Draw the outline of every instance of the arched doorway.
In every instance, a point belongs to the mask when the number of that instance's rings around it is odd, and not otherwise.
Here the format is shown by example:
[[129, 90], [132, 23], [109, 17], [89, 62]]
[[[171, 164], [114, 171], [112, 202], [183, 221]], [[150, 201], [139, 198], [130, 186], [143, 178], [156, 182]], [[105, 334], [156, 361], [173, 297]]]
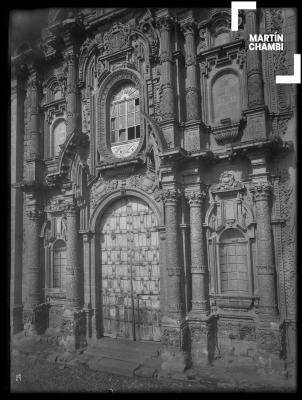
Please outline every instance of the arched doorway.
[[126, 196], [116, 200], [107, 207], [102, 216], [99, 228], [100, 245], [99, 250], [100, 294], [102, 335], [106, 336], [127, 338], [135, 340], [149, 340], [160, 341], [160, 280], [158, 231], [156, 230], [157, 222], [156, 216], [146, 202], [133, 196]]

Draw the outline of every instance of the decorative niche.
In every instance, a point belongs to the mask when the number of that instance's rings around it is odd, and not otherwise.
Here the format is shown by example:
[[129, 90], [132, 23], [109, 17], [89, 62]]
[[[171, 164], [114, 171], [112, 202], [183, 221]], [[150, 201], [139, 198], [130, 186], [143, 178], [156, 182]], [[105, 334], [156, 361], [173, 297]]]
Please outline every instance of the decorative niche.
[[208, 127], [212, 137], [218, 145], [225, 145], [240, 140], [244, 126], [244, 119], [242, 116], [242, 110], [245, 109], [246, 97], [246, 93], [245, 50], [243, 41], [236, 41], [217, 48], [210, 49], [205, 51], [199, 56], [200, 74], [202, 93], [202, 112], [203, 120]]
[[238, 31], [234, 32], [231, 31], [231, 9], [223, 8], [215, 8], [210, 11], [209, 18], [200, 22], [198, 26], [199, 36], [199, 41], [197, 49], [197, 54], [210, 48], [218, 48], [231, 42], [244, 38], [244, 14], [239, 10], [238, 23]]

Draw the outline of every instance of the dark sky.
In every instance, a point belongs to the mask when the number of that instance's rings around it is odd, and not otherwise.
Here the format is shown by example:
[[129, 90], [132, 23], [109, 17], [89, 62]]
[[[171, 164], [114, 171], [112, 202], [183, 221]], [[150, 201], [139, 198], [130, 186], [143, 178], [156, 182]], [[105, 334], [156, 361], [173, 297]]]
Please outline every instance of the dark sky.
[[12, 47], [12, 51], [22, 44], [25, 40], [31, 42], [36, 40], [39, 36], [40, 30], [47, 26], [47, 17], [49, 9], [47, 8], [41, 9], [11, 10], [10, 14], [9, 33], [9, 37], [10, 43]]

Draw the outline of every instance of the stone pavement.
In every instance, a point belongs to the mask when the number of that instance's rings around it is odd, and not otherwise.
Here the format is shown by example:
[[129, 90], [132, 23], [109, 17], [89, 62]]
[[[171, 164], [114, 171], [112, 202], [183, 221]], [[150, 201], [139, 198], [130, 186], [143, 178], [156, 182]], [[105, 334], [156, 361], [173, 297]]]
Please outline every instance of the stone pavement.
[[[198, 391], [258, 391], [289, 392], [295, 390], [295, 385], [285, 377], [267, 374], [250, 366], [209, 366], [202, 368], [192, 368], [181, 373], [175, 373], [168, 375], [161, 368], [162, 360], [159, 355], [160, 344], [155, 342], [142, 343], [118, 339], [102, 338], [96, 344], [72, 353], [64, 353], [54, 338], [45, 336], [28, 338], [19, 333], [12, 342], [12, 358], [24, 355], [28, 356], [32, 359], [43, 360], [56, 364], [59, 369], [83, 367], [95, 372], [128, 378], [134, 378], [149, 379], [149, 381], [166, 382], [179, 382], [186, 387], [189, 383]], [[167, 386], [173, 388], [172, 384]]]

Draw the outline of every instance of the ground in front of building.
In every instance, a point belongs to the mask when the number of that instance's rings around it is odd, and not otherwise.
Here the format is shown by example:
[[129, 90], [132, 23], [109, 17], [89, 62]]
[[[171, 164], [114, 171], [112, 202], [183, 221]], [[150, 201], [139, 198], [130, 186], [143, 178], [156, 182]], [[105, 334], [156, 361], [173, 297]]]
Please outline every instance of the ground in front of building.
[[11, 392], [18, 392], [227, 392], [295, 392], [295, 385], [290, 380], [267, 374], [263, 374], [259, 371], [252, 371], [247, 367], [242, 366], [238, 369], [234, 366], [220, 367], [193, 368], [182, 373], [175, 373], [168, 376], [162, 373], [160, 369], [160, 359], [155, 357], [147, 357], [155, 350], [135, 343], [124, 347], [122, 342], [109, 339], [103, 341], [103, 345], [96, 347], [89, 347], [73, 353], [64, 353], [60, 347], [53, 343], [27, 339], [19, 342], [19, 345], [15, 345], [11, 354]]

